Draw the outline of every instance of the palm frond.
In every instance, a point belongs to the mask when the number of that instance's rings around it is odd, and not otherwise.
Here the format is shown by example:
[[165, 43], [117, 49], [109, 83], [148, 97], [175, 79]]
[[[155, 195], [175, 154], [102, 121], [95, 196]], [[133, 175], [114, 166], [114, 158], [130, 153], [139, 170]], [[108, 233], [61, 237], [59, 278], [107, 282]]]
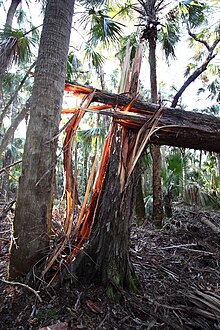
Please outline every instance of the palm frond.
[[15, 15], [17, 19], [17, 22], [19, 26], [22, 24], [27, 23], [28, 19], [27, 21], [27, 16], [23, 9], [22, 8], [18, 8], [16, 11]]
[[184, 0], [186, 1], [183, 1], [179, 2], [179, 10], [180, 14], [183, 19], [188, 21], [191, 27], [196, 27], [207, 22], [206, 16], [205, 14], [205, 10], [207, 7], [207, 6], [204, 2], [198, 1]]
[[130, 65], [135, 56], [137, 47], [138, 45], [138, 40], [136, 32], [134, 32], [130, 34], [121, 38], [120, 42], [120, 46], [119, 50], [116, 54], [115, 56], [122, 62], [125, 58], [126, 56], [128, 42], [131, 48], [130, 57]]
[[91, 1], [85, 0], [79, 0], [78, 2], [84, 7], [88, 8], [95, 7], [100, 7], [104, 5], [105, 3], [106, 5], [106, 1], [104, 0], [89, 0]]
[[94, 10], [90, 10], [91, 19], [90, 42], [95, 45], [100, 41], [108, 46], [111, 42], [115, 42], [119, 40], [119, 39], [122, 35], [122, 28], [123, 24], [116, 22], [102, 11], [101, 10], [97, 12]]
[[185, 188], [184, 195], [184, 203], [191, 206], [198, 206], [204, 208], [219, 209], [220, 207], [220, 203], [219, 198], [205, 191], [201, 188], [199, 184], [193, 182], [193, 183], [188, 184]]
[[164, 50], [166, 58], [167, 60], [170, 56], [174, 58], [175, 58], [175, 47], [176, 43], [180, 40], [180, 37], [178, 25], [172, 22], [165, 22], [165, 24], [163, 24], [161, 29], [158, 34], [159, 40], [161, 41], [163, 50]]
[[31, 50], [31, 46], [35, 46], [37, 41], [33, 38], [26, 35], [24, 31], [11, 29], [6, 29], [0, 32], [0, 73], [3, 73], [10, 68], [12, 64], [16, 64], [21, 65], [19, 64], [30, 62], [32, 54]]
[[115, 4], [111, 7], [110, 8], [112, 12], [116, 12], [117, 13], [112, 16], [114, 19], [117, 15], [118, 16], [121, 18], [133, 18], [133, 11], [132, 9], [133, 5], [131, 0], [127, 0], [125, 4], [120, 3], [116, 3], [116, 6]]
[[77, 57], [73, 52], [70, 52], [68, 55], [67, 63], [66, 74], [66, 79], [70, 81], [70, 80], [74, 79], [74, 77], [77, 72], [81, 66], [81, 63]]
[[89, 43], [87, 43], [84, 50], [85, 50], [85, 58], [89, 60], [94, 67], [97, 68], [102, 67], [105, 61], [105, 57], [95, 50], [93, 46]]
[[105, 134], [105, 129], [101, 127], [94, 127], [87, 129], [83, 130], [79, 130], [77, 133], [77, 135], [84, 139], [89, 140], [95, 137], [103, 136], [104, 138]]

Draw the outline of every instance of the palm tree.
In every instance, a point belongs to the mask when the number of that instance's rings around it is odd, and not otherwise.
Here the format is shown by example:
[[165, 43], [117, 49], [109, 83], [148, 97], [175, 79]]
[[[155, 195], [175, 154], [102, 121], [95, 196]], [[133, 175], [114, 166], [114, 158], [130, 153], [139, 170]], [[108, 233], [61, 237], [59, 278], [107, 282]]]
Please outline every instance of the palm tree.
[[35, 79], [30, 106], [30, 119], [28, 127], [23, 159], [22, 174], [20, 180], [17, 200], [16, 213], [14, 223], [14, 237], [11, 248], [9, 271], [9, 277], [14, 278], [28, 271], [32, 265], [44, 256], [49, 247], [50, 237], [50, 228], [52, 201], [54, 186], [54, 174], [56, 162], [56, 153], [57, 141], [53, 139], [56, 135], [59, 129], [60, 115], [60, 110], [62, 102], [66, 69], [66, 65], [74, 6], [74, 0], [49, 0], [46, 9], [35, 75]]

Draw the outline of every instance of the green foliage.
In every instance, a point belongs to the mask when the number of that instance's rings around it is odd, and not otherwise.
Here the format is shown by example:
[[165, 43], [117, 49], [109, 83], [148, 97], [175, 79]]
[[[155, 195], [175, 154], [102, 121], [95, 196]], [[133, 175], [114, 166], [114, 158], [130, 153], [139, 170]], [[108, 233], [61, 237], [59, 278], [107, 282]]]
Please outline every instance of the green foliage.
[[4, 71], [11, 67], [12, 64], [20, 65], [24, 63], [31, 62], [32, 56], [32, 50], [31, 48], [36, 46], [38, 39], [37, 41], [36, 37], [30, 36], [31, 31], [27, 32], [20, 30], [6, 28], [8, 29], [0, 30], [0, 70]]
[[82, 64], [77, 57], [73, 52], [70, 52], [68, 55], [67, 64], [66, 75], [66, 79], [70, 81], [71, 80], [75, 80], [77, 78], [78, 74], [78, 72]]
[[94, 8], [88, 9], [79, 22], [85, 26], [88, 25], [88, 21], [89, 23], [90, 21], [91, 25], [89, 32], [89, 37], [90, 35], [89, 42], [96, 47], [99, 42], [104, 44], [104, 45], [108, 46], [113, 42], [118, 42], [122, 34], [122, 28], [123, 24], [120, 23], [115, 21], [109, 16], [106, 14], [107, 10], [96, 10]]
[[196, 64], [192, 63], [188, 63], [184, 73], [184, 77], [187, 78], [192, 72], [193, 71], [196, 69]]
[[117, 67], [114, 71], [113, 69], [110, 75], [110, 81], [113, 88], [113, 90], [117, 90], [118, 86], [119, 76], [119, 70]]
[[97, 68], [102, 67], [105, 61], [105, 57], [95, 50], [95, 49], [92, 44], [88, 43], [86, 43], [84, 51], [85, 51], [85, 59], [89, 60], [94, 67]]
[[175, 46], [180, 39], [179, 27], [178, 24], [171, 22], [168, 21], [163, 24], [161, 29], [159, 33], [158, 34], [159, 39], [162, 45], [162, 47], [165, 53], [165, 55], [167, 59], [171, 56], [171, 57], [175, 58]]
[[190, 183], [185, 187], [184, 192], [184, 203], [188, 206], [198, 207], [208, 209], [219, 209], [220, 207], [220, 199], [215, 195], [206, 191], [200, 186], [196, 183]]
[[131, 20], [133, 17], [133, 9], [132, 11], [133, 5], [133, 1], [129, 0], [128, 0], [124, 3], [122, 3], [118, 1], [115, 1], [117, 2], [113, 4], [115, 5], [110, 6], [111, 11], [117, 13], [114, 15], [114, 19], [117, 16], [124, 19], [130, 18]]
[[91, 1], [85, 0], [79, 0], [79, 3], [83, 6], [88, 8], [89, 6], [89, 8], [94, 7], [100, 7], [102, 6], [107, 2], [109, 1], [101, 0], [89, 0]]
[[123, 25], [123, 24], [114, 21], [107, 15], [102, 11], [101, 10], [97, 12], [93, 9], [89, 11], [89, 15], [91, 15], [92, 19], [91, 29], [90, 33], [91, 39], [90, 39], [93, 44], [97, 44], [98, 39], [99, 40], [104, 43], [108, 46], [111, 42], [115, 42], [120, 40], [119, 39], [122, 35], [122, 31], [121, 29]]
[[207, 22], [205, 14], [205, 10], [207, 7], [207, 5], [202, 1], [196, 1], [187, 0], [179, 2], [179, 11], [182, 18], [184, 20], [189, 22], [191, 27], [196, 27], [202, 24]]
[[27, 21], [27, 16], [23, 9], [22, 8], [18, 8], [16, 11], [15, 15], [17, 19], [17, 24], [18, 22], [19, 27], [23, 25], [25, 23], [27, 23], [28, 19]]
[[122, 62], [124, 59], [126, 55], [127, 48], [128, 42], [131, 48], [130, 59], [130, 64], [131, 64], [133, 59], [134, 59], [138, 45], [139, 44], [137, 32], [134, 32], [130, 34], [121, 38], [120, 41], [119, 50], [116, 54], [115, 56]]

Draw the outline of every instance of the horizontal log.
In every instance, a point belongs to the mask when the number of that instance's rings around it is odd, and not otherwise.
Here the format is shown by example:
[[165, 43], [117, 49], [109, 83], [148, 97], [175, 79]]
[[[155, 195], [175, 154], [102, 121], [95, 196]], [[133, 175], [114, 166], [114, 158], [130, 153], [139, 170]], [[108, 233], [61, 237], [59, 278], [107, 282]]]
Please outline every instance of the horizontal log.
[[[165, 145], [210, 151], [220, 153], [220, 118], [200, 113], [165, 107], [163, 107], [162, 113], [158, 123], [158, 130], [153, 135], [150, 140], [151, 143], [161, 145]], [[123, 125], [135, 128], [141, 127], [145, 122], [151, 118], [154, 113], [158, 110], [159, 106], [151, 103], [135, 100], [130, 110], [132, 113], [120, 110], [130, 103], [131, 99], [125, 96], [101, 91], [90, 87], [79, 85], [75, 83], [66, 82], [65, 89], [80, 97], [80, 98], [87, 95], [95, 90], [95, 94], [93, 98], [93, 102], [98, 102], [106, 105], [110, 105], [116, 110], [112, 111], [108, 109], [104, 110], [99, 110], [100, 114], [112, 116]]]

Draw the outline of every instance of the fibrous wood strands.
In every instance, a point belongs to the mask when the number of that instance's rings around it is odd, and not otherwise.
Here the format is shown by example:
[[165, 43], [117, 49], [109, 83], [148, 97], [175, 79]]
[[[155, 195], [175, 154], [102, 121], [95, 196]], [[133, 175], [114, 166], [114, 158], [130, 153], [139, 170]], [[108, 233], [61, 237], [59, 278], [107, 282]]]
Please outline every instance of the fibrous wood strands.
[[207, 291], [203, 292], [198, 290], [194, 290], [193, 292], [189, 293], [186, 295], [191, 302], [194, 306], [191, 312], [195, 312], [197, 314], [201, 315], [210, 319], [215, 320], [219, 322], [220, 316], [220, 296], [213, 292], [209, 292]]
[[[165, 145], [210, 151], [220, 153], [220, 118], [213, 116], [190, 111], [185, 111], [181, 109], [178, 109], [163, 107], [163, 114], [159, 119], [157, 133], [151, 136], [150, 143], [161, 145]], [[158, 110], [159, 106], [155, 104], [139, 101], [141, 100], [136, 100], [129, 111], [122, 111], [123, 107], [130, 103], [130, 99], [124, 95], [105, 92], [97, 89], [92, 102], [98, 102], [106, 105], [100, 107], [91, 105], [89, 109], [84, 109], [85, 111], [94, 112], [113, 117], [115, 122], [127, 127], [140, 129], [154, 114]], [[90, 93], [95, 89], [78, 85], [74, 83], [66, 83], [65, 89], [71, 91], [75, 97], [82, 97]], [[76, 110], [73, 109], [67, 109], [62, 113], [70, 113]]]
[[[78, 218], [74, 221], [74, 211], [77, 204], [77, 198], [76, 181], [73, 176], [73, 170], [71, 152], [72, 154], [72, 142], [79, 123], [86, 110], [91, 109], [90, 104], [96, 92], [91, 92], [90, 88], [86, 91], [87, 95], [85, 99], [85, 94], [81, 95], [81, 90], [74, 87], [71, 92], [79, 98], [83, 98], [80, 107], [73, 108], [69, 112], [65, 109], [63, 113], [71, 112], [75, 114], [66, 128], [66, 134], [63, 145], [64, 170], [65, 180], [66, 213], [65, 218], [63, 239], [49, 259], [41, 276], [45, 276], [48, 271], [59, 258], [66, 245], [71, 246], [71, 250], [67, 256], [59, 263], [60, 267], [73, 261], [77, 253], [83, 246], [85, 242], [89, 239], [96, 213], [98, 203], [109, 160], [111, 145], [114, 132], [117, 125], [121, 126], [122, 133], [121, 148], [121, 155], [118, 167], [118, 174], [120, 181], [121, 192], [123, 191], [139, 157], [150, 137], [156, 128], [162, 109], [160, 108], [141, 128], [138, 133], [136, 124], [134, 130], [131, 128], [132, 124], [132, 120], [126, 120], [128, 127], [124, 124], [123, 119], [118, 120], [114, 120], [110, 127], [108, 135], [105, 141], [98, 170], [89, 201], [88, 198], [95, 169], [95, 160], [91, 171], [86, 192], [82, 206], [78, 213]], [[121, 112], [129, 114], [136, 99], [134, 99], [121, 108]], [[109, 105], [105, 106], [93, 106], [92, 108], [98, 111], [109, 109]], [[70, 91], [69, 85], [66, 90]], [[59, 272], [60, 268], [55, 275]]]
[[[71, 247], [71, 250], [65, 258], [62, 257], [61, 266], [73, 260], [78, 252], [83, 246], [85, 241], [89, 239], [96, 213], [99, 199], [109, 159], [111, 143], [115, 128], [115, 125], [119, 124], [121, 128], [121, 155], [118, 167], [118, 176], [120, 180], [121, 193], [126, 185], [138, 159], [145, 146], [149, 141], [155, 143], [182, 146], [220, 152], [220, 142], [219, 131], [220, 119], [209, 116], [173, 109], [165, 108], [161, 108], [157, 105], [149, 104], [145, 104], [135, 99], [130, 100], [122, 96], [95, 90], [91, 88], [70, 83], [66, 83], [65, 90], [73, 94], [75, 98], [82, 100], [81, 105], [70, 109], [63, 109], [62, 114], [69, 113], [74, 114], [66, 129], [66, 136], [63, 147], [64, 157], [65, 186], [66, 206], [66, 213], [64, 229], [65, 235], [53, 254], [49, 259], [42, 274], [44, 276], [61, 254], [61, 253], [67, 245]], [[86, 111], [112, 116], [113, 118], [113, 123], [110, 129], [109, 134], [105, 142], [99, 168], [89, 201], [88, 198], [90, 187], [94, 173], [94, 166], [91, 173], [84, 201], [78, 217], [74, 223], [73, 218], [74, 208], [77, 203], [77, 193], [75, 180], [72, 174], [72, 169], [71, 150], [73, 138], [80, 121], [83, 115]], [[90, 105], [93, 101], [101, 103], [103, 105]]]

